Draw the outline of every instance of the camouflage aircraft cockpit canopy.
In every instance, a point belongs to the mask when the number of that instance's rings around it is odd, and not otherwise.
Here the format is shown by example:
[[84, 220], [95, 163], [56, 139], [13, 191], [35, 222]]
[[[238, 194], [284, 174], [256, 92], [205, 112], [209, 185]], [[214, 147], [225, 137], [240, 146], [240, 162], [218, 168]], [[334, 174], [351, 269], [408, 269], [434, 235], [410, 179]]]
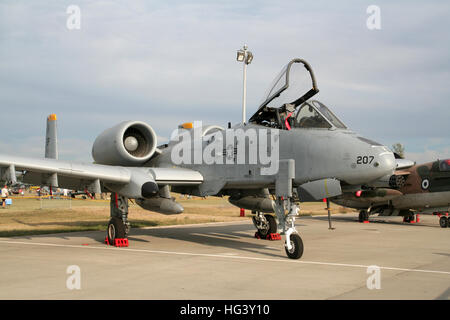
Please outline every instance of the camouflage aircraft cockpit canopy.
[[439, 163], [439, 171], [444, 172], [450, 172], [450, 159], [446, 159], [448, 160], [441, 160]]

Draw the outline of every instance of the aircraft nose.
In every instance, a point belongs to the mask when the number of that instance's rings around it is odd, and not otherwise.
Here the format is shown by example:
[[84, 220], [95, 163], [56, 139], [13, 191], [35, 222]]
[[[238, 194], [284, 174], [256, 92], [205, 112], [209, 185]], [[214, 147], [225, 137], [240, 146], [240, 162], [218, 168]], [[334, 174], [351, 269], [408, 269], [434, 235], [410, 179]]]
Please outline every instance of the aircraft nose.
[[393, 174], [396, 168], [396, 163], [394, 155], [391, 151], [385, 151], [381, 153], [380, 153], [378, 157], [377, 161], [375, 165], [378, 163], [377, 167], [381, 175], [382, 174], [386, 174], [384, 175]]

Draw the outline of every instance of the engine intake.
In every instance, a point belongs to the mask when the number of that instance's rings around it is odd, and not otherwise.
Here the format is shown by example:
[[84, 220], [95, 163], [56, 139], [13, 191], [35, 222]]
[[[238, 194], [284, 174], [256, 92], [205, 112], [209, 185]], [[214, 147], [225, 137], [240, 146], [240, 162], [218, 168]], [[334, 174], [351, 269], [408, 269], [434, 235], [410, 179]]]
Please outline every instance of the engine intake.
[[141, 165], [149, 160], [155, 152], [157, 144], [157, 136], [153, 129], [146, 123], [139, 121], [126, 121], [104, 131], [97, 137], [93, 145], [92, 151], [92, 155], [96, 163], [110, 165], [137, 166]]

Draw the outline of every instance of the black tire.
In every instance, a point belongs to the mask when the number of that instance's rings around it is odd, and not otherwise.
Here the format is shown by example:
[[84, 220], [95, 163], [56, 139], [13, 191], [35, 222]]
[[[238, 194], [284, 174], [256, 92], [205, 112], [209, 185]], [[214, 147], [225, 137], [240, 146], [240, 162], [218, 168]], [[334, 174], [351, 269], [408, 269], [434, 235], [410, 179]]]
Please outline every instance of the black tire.
[[107, 234], [109, 245], [114, 245], [115, 239], [121, 239], [125, 238], [126, 233], [125, 226], [121, 219], [116, 217], [112, 217], [108, 224]]
[[265, 217], [268, 222], [268, 229], [258, 229], [259, 236], [263, 239], [266, 239], [269, 234], [278, 232], [277, 231], [277, 224], [275, 218], [271, 215], [265, 215]]
[[286, 246], [285, 249], [287, 256], [291, 259], [299, 259], [303, 254], [304, 248], [303, 243], [301, 237], [296, 233], [290, 234], [290, 238], [291, 246], [294, 247], [290, 250], [288, 250]]
[[361, 224], [364, 220], [364, 214], [365, 210], [361, 210], [359, 213], [358, 220]]
[[358, 220], [362, 223], [362, 222], [370, 220], [369, 219], [369, 214], [367, 210], [361, 210], [359, 214]]
[[447, 228], [449, 223], [448, 220], [448, 218], [444, 216], [442, 216], [439, 221], [439, 223], [442, 229], [443, 228]]

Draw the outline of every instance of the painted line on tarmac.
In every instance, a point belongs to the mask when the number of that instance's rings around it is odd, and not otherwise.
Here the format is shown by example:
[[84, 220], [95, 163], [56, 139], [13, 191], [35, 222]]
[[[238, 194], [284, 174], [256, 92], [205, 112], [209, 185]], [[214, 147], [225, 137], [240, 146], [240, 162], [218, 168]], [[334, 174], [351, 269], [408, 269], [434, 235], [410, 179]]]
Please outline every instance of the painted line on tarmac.
[[[286, 258], [287, 259], [277, 259], [263, 258], [223, 254], [212, 254], [194, 253], [182, 252], [164, 251], [143, 249], [119, 248], [108, 246], [103, 247], [82, 245], [70, 245], [46, 243], [23, 242], [17, 241], [0, 241], [0, 243], [25, 245], [70, 248], [92, 249], [116, 251], [117, 252], [130, 252], [149, 253], [175, 255], [193, 256], [217, 258], [235, 259], [270, 262], [278, 262], [291, 263], [315, 265], [342, 267], [362, 268], [366, 269], [369, 267], [374, 265], [368, 265], [350, 264], [326, 262], [308, 261], [295, 260]], [[377, 266], [381, 269], [386, 270], [408, 272], [430, 273], [450, 275], [450, 272], [434, 270], [414, 269]]]
[[151, 226], [139, 228], [140, 230], [151, 229], [157, 229], [174, 228], [195, 227], [209, 226], [220, 225], [227, 225], [244, 224], [248, 224], [252, 225], [251, 221], [249, 220], [244, 220], [240, 221], [236, 220], [235, 221], [231, 221], [213, 222], [196, 223], [188, 224], [179, 224], [171, 225]]

